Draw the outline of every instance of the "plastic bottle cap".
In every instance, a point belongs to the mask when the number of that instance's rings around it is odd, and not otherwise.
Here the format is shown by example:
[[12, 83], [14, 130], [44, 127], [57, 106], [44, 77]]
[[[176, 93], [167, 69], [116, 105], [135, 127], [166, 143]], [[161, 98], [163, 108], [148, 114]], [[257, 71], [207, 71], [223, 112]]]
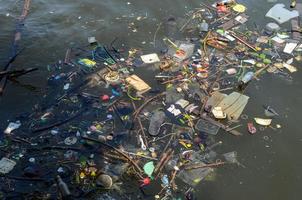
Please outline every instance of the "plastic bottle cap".
[[110, 100], [110, 99], [109, 95], [103, 95], [101, 98], [102, 101], [106, 101]]
[[113, 136], [109, 135], [105, 137], [107, 138], [105, 139], [109, 140], [113, 140]]
[[81, 179], [85, 178], [85, 173], [83, 172], [80, 173], [80, 177]]
[[174, 166], [174, 170], [179, 171], [180, 170], [178, 166]]
[[64, 143], [67, 145], [72, 145], [76, 143], [77, 142], [77, 138], [72, 136], [70, 137], [65, 138]]

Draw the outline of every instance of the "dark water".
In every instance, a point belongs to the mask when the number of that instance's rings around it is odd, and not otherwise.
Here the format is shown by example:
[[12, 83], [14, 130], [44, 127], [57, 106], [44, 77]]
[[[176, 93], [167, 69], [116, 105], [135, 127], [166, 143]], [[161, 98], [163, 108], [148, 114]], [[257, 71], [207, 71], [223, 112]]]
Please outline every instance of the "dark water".
[[[31, 111], [32, 107], [40, 101], [47, 90], [47, 65], [64, 58], [66, 49], [75, 44], [86, 44], [88, 36], [95, 36], [101, 43], [108, 44], [117, 36], [119, 45], [123, 45], [127, 48], [133, 47], [144, 49], [145, 53], [156, 51], [153, 46], [153, 36], [158, 24], [172, 17], [180, 19], [189, 11], [200, 6], [200, 3], [210, 1], [184, 0], [167, 0], [163, 1], [155, 0], [148, 1], [140, 0], [50, 0], [46, 1], [40, 0], [33, 0], [30, 12], [25, 24], [21, 45], [27, 47], [14, 63], [15, 68], [39, 67], [39, 71], [18, 79], [24, 84], [30, 84], [38, 88], [33, 92], [17, 84], [8, 83], [4, 96], [0, 98], [0, 129], [5, 128], [8, 119], [13, 119], [18, 113]], [[261, 199], [283, 199], [296, 200], [301, 199], [302, 192], [301, 165], [302, 167], [301, 152], [302, 138], [300, 129], [302, 108], [301, 71], [299, 65], [298, 72], [294, 74], [291, 82], [279, 77], [266, 75], [250, 85], [246, 93], [251, 97], [245, 112], [250, 118], [263, 116], [262, 104], [270, 104], [279, 112], [280, 117], [273, 121], [282, 125], [282, 129], [277, 130], [267, 129], [252, 136], [247, 133], [246, 128], [240, 130], [245, 133], [241, 138], [236, 138], [221, 132], [219, 137], [224, 143], [223, 147], [218, 151], [225, 152], [232, 150], [237, 151], [241, 162], [246, 168], [232, 166], [220, 168], [217, 172], [216, 181], [203, 181], [197, 188], [198, 199], [244, 199], [248, 200]], [[0, 0], [0, 62], [3, 66], [10, 54], [10, 47], [15, 26], [15, 20], [20, 14], [23, 1], [19, 0]], [[249, 24], [253, 26], [254, 22], [262, 28], [265, 23], [271, 21], [263, 16], [273, 4], [263, 0], [237, 1], [243, 3], [248, 7], [247, 13], [251, 16]], [[165, 35], [173, 35], [170, 29], [163, 27], [157, 35], [158, 41]], [[131, 22], [135, 22], [136, 33], [127, 27]], [[288, 6], [290, 1], [278, 0]], [[138, 22], [137, 17], [143, 18]], [[248, 122], [243, 120], [244, 125]]]

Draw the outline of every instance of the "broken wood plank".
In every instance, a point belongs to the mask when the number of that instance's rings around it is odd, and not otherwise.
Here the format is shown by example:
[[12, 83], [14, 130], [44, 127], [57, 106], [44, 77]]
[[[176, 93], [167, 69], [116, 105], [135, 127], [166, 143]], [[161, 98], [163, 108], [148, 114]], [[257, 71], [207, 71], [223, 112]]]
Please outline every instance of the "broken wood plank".
[[0, 73], [0, 77], [5, 75], [9, 75], [11, 77], [16, 77], [21, 76], [34, 71], [38, 70], [38, 68], [26, 68], [28, 69], [13, 70], [9, 70], [1, 71]]
[[[228, 30], [238, 25], [243, 24], [241, 23], [234, 18], [230, 20], [225, 23], [220, 25], [220, 26], [217, 27], [220, 28], [221, 28], [225, 30]], [[239, 17], [248, 19], [250, 17], [244, 13], [242, 14], [241, 14], [235, 17]]]

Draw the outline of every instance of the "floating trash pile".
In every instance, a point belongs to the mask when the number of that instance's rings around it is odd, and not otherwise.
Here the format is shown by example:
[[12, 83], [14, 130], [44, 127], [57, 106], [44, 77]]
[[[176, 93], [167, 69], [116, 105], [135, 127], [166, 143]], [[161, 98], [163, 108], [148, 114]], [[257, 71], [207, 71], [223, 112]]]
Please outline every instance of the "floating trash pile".
[[[209, 5], [201, 4], [202, 8], [189, 12], [187, 21], [181, 24], [179, 32], [192, 34], [192, 38], [160, 38], [165, 47], [160, 52], [152, 53], [134, 47], [122, 48], [100, 44], [95, 37], [88, 38], [88, 46], [68, 48], [64, 60], [48, 66], [51, 76], [47, 79], [50, 89], [41, 102], [32, 109], [32, 113], [22, 114], [9, 122], [3, 133], [0, 146], [1, 153], [0, 168], [2, 183], [2, 197], [7, 199], [24, 197], [30, 199], [87, 199], [96, 194], [101, 194], [100, 199], [131, 199], [130, 188], [139, 188], [142, 193], [140, 198], [163, 199], [194, 199], [194, 187], [204, 179], [211, 178], [216, 170], [227, 165], [245, 166], [239, 162], [236, 150], [220, 153], [216, 149], [223, 145], [223, 141], [217, 141], [216, 135], [226, 133], [238, 138], [243, 133], [237, 129], [243, 125], [250, 134], [257, 134], [258, 130], [269, 128], [273, 130], [283, 128], [273, 120], [280, 115], [273, 107], [265, 105], [262, 113], [252, 118], [243, 112], [251, 98], [244, 93], [250, 83], [267, 76], [280, 76], [292, 80], [291, 74], [297, 71], [297, 63], [301, 61], [301, 31], [298, 18], [302, 10], [302, 6], [297, 4], [298, 11], [290, 11], [282, 4], [275, 4], [265, 16], [277, 21], [266, 25], [265, 29], [260, 31], [258, 26], [253, 30], [249, 30], [246, 25], [249, 19], [245, 6], [234, 1], [228, 0]], [[279, 26], [291, 20], [292, 30], [288, 31]], [[147, 79], [154, 72], [154, 80]], [[27, 193], [17, 192], [21, 189]], [[154, 187], [160, 189], [150, 191]]]

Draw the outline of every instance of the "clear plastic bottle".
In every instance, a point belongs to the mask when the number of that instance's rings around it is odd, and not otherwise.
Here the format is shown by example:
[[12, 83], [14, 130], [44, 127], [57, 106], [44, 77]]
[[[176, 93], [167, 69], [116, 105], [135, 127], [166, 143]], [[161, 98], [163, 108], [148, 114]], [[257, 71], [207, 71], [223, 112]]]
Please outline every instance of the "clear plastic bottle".
[[57, 184], [61, 193], [63, 199], [67, 199], [66, 198], [71, 196], [71, 193], [67, 185], [58, 174], [57, 179]]
[[200, 23], [199, 28], [200, 32], [208, 32], [209, 26], [208, 24], [204, 19], [201, 24]]
[[254, 72], [247, 72], [243, 77], [241, 80], [244, 84], [246, 84], [252, 80], [254, 76]]
[[216, 3], [218, 7], [219, 6], [227, 5], [232, 4], [236, 2], [233, 0], [221, 0], [220, 2]]
[[248, 84], [253, 78], [254, 76], [254, 72], [247, 72], [243, 77], [239, 83], [238, 87], [239, 89], [240, 90], [244, 90]]

